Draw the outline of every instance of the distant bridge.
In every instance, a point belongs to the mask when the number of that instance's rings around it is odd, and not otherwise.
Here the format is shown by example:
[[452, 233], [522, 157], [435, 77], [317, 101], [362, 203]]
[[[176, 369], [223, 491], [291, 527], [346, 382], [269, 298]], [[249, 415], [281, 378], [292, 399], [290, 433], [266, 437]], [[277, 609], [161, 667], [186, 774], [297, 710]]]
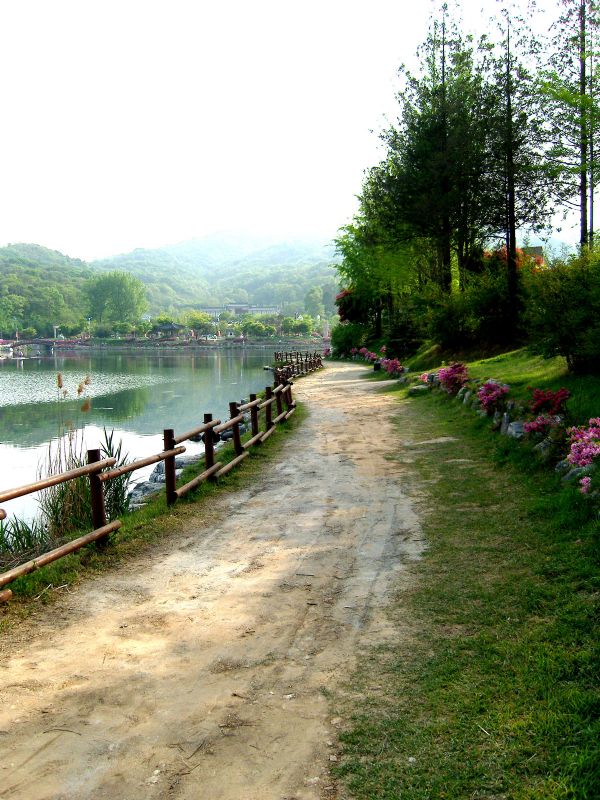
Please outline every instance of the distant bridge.
[[43, 338], [36, 338], [34, 339], [5, 339], [1, 342], [4, 346], [8, 346], [12, 348], [13, 352], [18, 349], [28, 346], [35, 348], [46, 354], [52, 353], [56, 350], [66, 348], [72, 345], [77, 345], [81, 344], [83, 340], [79, 339], [65, 339]]

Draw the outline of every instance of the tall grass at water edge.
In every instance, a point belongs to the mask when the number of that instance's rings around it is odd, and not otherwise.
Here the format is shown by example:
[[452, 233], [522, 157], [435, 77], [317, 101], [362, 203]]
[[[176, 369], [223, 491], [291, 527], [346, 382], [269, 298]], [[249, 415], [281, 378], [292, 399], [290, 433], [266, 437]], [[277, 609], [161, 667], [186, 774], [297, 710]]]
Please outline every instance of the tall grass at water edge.
[[[89, 477], [82, 477], [49, 487], [41, 492], [38, 499], [39, 515], [31, 522], [14, 517], [0, 522], [0, 569], [7, 568], [56, 547], [76, 532], [90, 530], [93, 526]], [[59, 434], [57, 438], [49, 443], [45, 461], [38, 469], [38, 479], [81, 467], [87, 463], [83, 439], [83, 431], [71, 422], [64, 419], [62, 401], [68, 397], [68, 391], [64, 387], [62, 373], [57, 374], [57, 419]], [[128, 508], [127, 494], [131, 475], [127, 474], [106, 482], [104, 489], [107, 520], [114, 520]], [[100, 450], [103, 458], [115, 458], [117, 467], [127, 463], [127, 456], [122, 453], [122, 442], [115, 441], [114, 432], [104, 429]], [[81, 397], [91, 380], [87, 375], [77, 386], [77, 396]], [[90, 409], [90, 400], [85, 398], [80, 410], [85, 413]]]

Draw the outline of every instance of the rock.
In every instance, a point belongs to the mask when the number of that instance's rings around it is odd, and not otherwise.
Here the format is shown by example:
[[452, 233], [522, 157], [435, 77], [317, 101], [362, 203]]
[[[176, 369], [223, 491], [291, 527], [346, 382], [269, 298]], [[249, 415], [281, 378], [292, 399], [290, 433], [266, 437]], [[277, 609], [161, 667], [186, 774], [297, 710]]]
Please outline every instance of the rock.
[[555, 468], [555, 472], [560, 474], [564, 474], [570, 471], [572, 467], [572, 465], [567, 459], [563, 459], [556, 464]]
[[497, 409], [494, 413], [492, 421], [492, 430], [496, 431], [500, 430], [502, 423], [502, 415]]
[[[175, 460], [175, 465], [177, 469], [183, 469], [189, 466], [194, 465], [198, 463], [203, 459], [204, 455], [203, 453], [198, 453], [194, 454], [177, 456]], [[163, 464], [164, 468], [164, 462], [160, 462]]]
[[[477, 411], [482, 408], [481, 407], [481, 402], [478, 397], [476, 397], [471, 404], [471, 408], [476, 411]], [[484, 416], [487, 416], [487, 412], [484, 411]]]
[[534, 451], [542, 463], [546, 463], [551, 460], [554, 452], [555, 447], [553, 442], [550, 439], [546, 438], [534, 446]]
[[463, 404], [468, 405], [469, 402], [472, 396], [472, 392], [469, 390], [467, 390], [464, 395], [463, 398]]
[[136, 505], [142, 502], [152, 495], [161, 490], [161, 488], [156, 482], [146, 481], [136, 485], [129, 494], [128, 499], [130, 505]]
[[408, 378], [406, 377], [402, 377], [398, 378], [397, 384], [404, 385], [408, 383]]
[[507, 431], [507, 435], [512, 438], [519, 439], [523, 438], [524, 434], [524, 421], [514, 421], [509, 423]]
[[567, 473], [562, 476], [561, 482], [565, 484], [567, 483], [571, 483], [577, 480], [590, 474], [591, 471], [589, 466], [584, 467], [572, 467]]
[[481, 417], [479, 418], [487, 419], [488, 415], [486, 411], [482, 409], [479, 409], [474, 406], [473, 407], [476, 412], [477, 416]]
[[500, 431], [501, 435], [508, 435], [508, 430], [510, 423], [510, 417], [508, 412], [504, 412], [501, 420]]
[[418, 384], [420, 385], [413, 386], [408, 390], [408, 394], [413, 396], [417, 395], [421, 395], [429, 392], [431, 386], [423, 384]]
[[456, 396], [458, 400], [463, 400], [464, 396], [467, 391], [467, 386], [465, 385], [460, 388]]
[[[198, 454], [183, 455], [177, 456], [175, 459], [176, 470], [182, 470], [187, 467], [199, 463], [204, 458], [203, 453], [196, 453]], [[157, 483], [161, 483], [165, 481], [165, 469], [164, 460], [156, 464], [148, 480]]]

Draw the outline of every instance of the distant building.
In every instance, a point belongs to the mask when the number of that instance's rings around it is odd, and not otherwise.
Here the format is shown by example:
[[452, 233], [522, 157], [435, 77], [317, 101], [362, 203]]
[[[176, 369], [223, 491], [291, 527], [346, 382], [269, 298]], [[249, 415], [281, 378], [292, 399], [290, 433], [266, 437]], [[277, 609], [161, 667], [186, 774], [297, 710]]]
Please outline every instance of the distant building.
[[527, 255], [533, 258], [538, 263], [542, 264], [545, 260], [543, 246], [526, 246], [521, 248], [524, 255]]
[[275, 315], [279, 314], [281, 310], [279, 306], [253, 305], [245, 303], [231, 303], [220, 306], [214, 307], [199, 307], [198, 311], [209, 314], [213, 319], [218, 320], [220, 316], [223, 312], [228, 312], [236, 316], [247, 314], [259, 315], [264, 314]]

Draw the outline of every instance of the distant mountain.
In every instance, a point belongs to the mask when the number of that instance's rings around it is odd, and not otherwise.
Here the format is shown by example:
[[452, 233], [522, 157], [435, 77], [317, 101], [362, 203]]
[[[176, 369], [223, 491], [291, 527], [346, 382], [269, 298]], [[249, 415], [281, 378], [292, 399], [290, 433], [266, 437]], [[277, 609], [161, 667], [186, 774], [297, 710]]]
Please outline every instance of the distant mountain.
[[329, 243], [313, 240], [299, 240], [279, 242], [236, 234], [215, 234], [156, 249], [137, 249], [131, 252], [93, 262], [93, 268], [103, 270], [123, 270], [133, 274], [147, 285], [151, 311], [219, 304], [226, 302], [245, 302], [274, 305], [287, 305], [293, 310], [299, 310], [306, 294], [316, 286], [321, 286], [328, 301], [337, 285], [333, 247]]
[[146, 285], [150, 313], [168, 312], [177, 315], [190, 309], [233, 302], [280, 306], [284, 313], [304, 312], [334, 314], [334, 298], [338, 286], [333, 249], [323, 242], [307, 240], [276, 242], [245, 236], [227, 234], [210, 236], [157, 249], [139, 249], [89, 264], [35, 244], [14, 244], [0, 249], [0, 338], [13, 335], [17, 328], [32, 327], [40, 334], [49, 335], [57, 325], [65, 333], [81, 330], [81, 321], [89, 314], [85, 287], [88, 280], [102, 271], [117, 270], [130, 272]]
[[58, 251], [49, 249], [37, 244], [25, 243], [9, 244], [0, 248], [0, 267], [12, 264], [27, 267], [43, 267], [48, 270], [59, 268], [60, 269], [72, 270], [79, 275], [89, 272], [89, 266], [83, 260], [71, 258]]
[[33, 326], [37, 332], [46, 335], [52, 332], [54, 324], [64, 326], [76, 325], [85, 313], [85, 302], [84, 287], [87, 280], [94, 274], [88, 264], [78, 259], [73, 259], [57, 251], [48, 249], [35, 244], [12, 244], [0, 249], [0, 336], [12, 336], [18, 327]]

